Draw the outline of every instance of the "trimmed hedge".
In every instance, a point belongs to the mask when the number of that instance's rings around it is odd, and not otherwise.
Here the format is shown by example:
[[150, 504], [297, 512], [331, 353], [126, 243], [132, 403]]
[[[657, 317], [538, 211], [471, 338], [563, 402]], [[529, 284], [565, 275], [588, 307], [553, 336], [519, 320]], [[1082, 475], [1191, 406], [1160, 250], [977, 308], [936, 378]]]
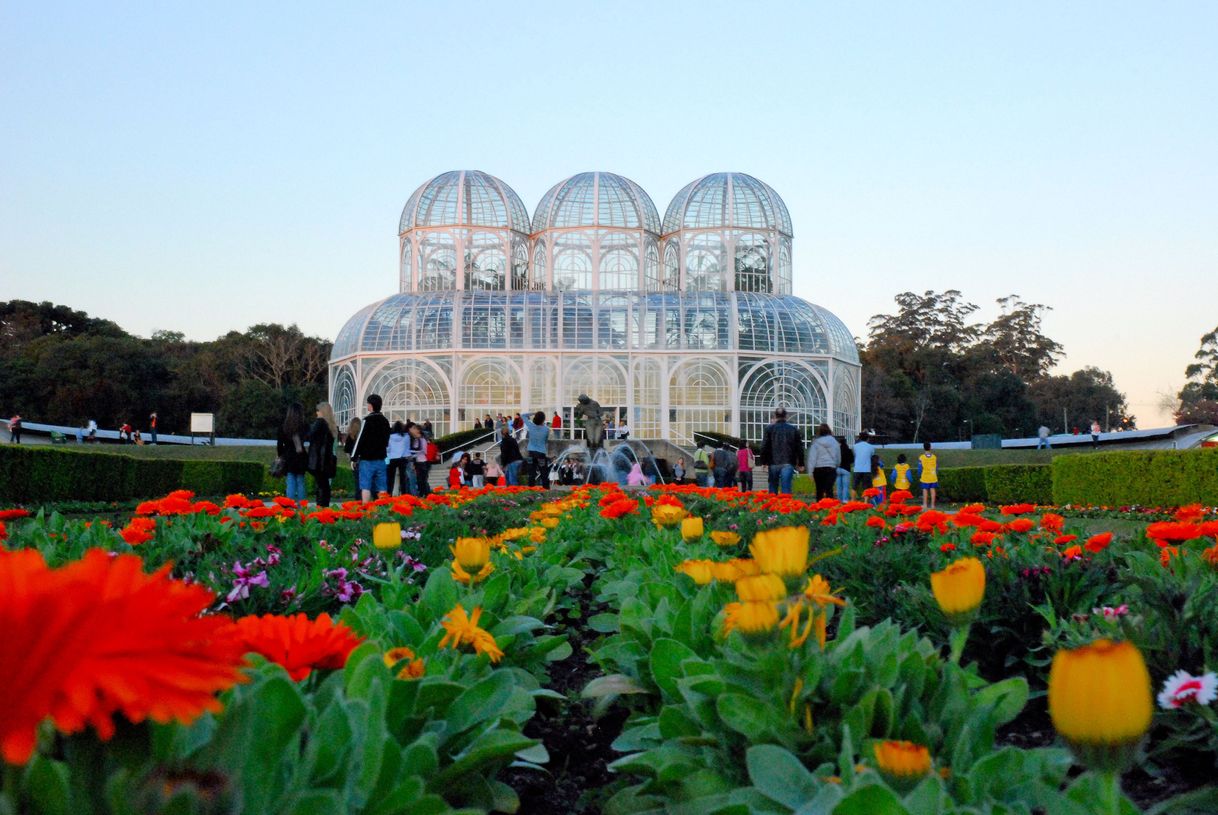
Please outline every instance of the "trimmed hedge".
[[987, 500], [995, 504], [1012, 504], [1026, 502], [1038, 504], [1054, 504], [1052, 473], [1051, 466], [1043, 464], [1031, 464], [1029, 465], [998, 465], [978, 468], [984, 470], [984, 481]]
[[[967, 503], [988, 501], [986, 478], [987, 467], [960, 467], [942, 469], [938, 471], [939, 486], [937, 490], [937, 501]], [[913, 492], [916, 497], [919, 493], [918, 486], [915, 482]]]
[[1193, 503], [1218, 505], [1218, 449], [1183, 450], [1146, 450], [1106, 453], [1087, 453], [1055, 457], [1052, 463], [1052, 495], [1057, 504], [1083, 504], [1105, 506], [1141, 505], [1146, 506], [1176, 506]]
[[0, 500], [15, 502], [77, 500], [117, 501], [161, 496], [177, 489], [188, 489], [202, 496], [220, 496], [228, 493], [257, 491], [262, 484], [265, 466], [255, 462], [157, 459], [118, 454], [28, 446], [6, 445], [0, 448]]

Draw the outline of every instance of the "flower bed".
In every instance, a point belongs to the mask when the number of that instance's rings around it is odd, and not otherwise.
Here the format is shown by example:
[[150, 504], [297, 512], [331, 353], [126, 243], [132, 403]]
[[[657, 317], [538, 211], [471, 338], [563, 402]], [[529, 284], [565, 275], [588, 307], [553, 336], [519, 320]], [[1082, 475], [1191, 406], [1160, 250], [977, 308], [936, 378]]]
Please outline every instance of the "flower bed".
[[925, 512], [896, 493], [881, 507], [693, 488], [580, 490], [561, 498], [517, 488], [396, 498], [319, 510], [237, 496], [210, 503], [183, 491], [143, 504], [117, 524], [0, 511], [0, 631], [0, 688], [9, 707], [0, 722], [0, 748], [8, 765], [0, 808], [18, 812], [767, 812], [884, 813], [1133, 811], [1115, 779], [1144, 807], [1184, 792], [1166, 811], [1218, 812], [1218, 800], [1204, 786], [1218, 759], [1213, 673], [1218, 649], [1218, 515], [1194, 505], [1154, 519], [1131, 513], [1118, 534], [1093, 531], [1105, 517], [1081, 519], [1023, 504]]

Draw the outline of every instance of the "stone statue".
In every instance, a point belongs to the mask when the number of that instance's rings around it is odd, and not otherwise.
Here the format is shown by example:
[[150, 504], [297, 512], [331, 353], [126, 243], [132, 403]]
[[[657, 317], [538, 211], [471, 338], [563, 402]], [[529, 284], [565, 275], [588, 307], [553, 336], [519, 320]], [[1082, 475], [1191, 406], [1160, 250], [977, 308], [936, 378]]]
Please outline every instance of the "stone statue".
[[580, 394], [573, 412], [576, 418], [582, 417], [584, 421], [585, 436], [589, 450], [599, 449], [602, 445], [604, 433], [604, 413], [599, 403], [585, 394]]

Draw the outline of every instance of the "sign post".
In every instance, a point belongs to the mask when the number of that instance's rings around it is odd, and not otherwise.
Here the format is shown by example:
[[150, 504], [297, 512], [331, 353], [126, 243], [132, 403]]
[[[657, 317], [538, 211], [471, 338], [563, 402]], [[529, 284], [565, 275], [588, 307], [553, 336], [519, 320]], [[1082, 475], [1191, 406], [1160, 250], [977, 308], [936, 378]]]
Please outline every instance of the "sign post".
[[194, 444], [195, 435], [199, 434], [209, 437], [204, 443], [214, 446], [215, 441], [214, 428], [214, 414], [210, 413], [190, 413], [190, 423], [191, 443]]

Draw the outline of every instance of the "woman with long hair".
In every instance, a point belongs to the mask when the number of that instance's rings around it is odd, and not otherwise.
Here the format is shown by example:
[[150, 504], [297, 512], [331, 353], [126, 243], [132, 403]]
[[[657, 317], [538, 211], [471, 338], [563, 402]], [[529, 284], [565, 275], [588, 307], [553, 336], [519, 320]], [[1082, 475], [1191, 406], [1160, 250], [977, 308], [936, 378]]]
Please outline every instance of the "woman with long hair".
[[418, 497], [424, 497], [431, 492], [429, 477], [431, 464], [427, 459], [426, 450], [427, 442], [422, 433], [422, 426], [418, 424], [411, 424], [408, 429], [409, 436], [408, 440], [407, 455], [414, 469], [414, 484]]
[[335, 443], [338, 437], [338, 431], [333, 410], [328, 402], [322, 401], [315, 405], [315, 418], [308, 431], [308, 470], [313, 476], [316, 487], [316, 502], [319, 507], [328, 507], [331, 499], [331, 481], [336, 471], [337, 458], [335, 450]]
[[387, 471], [387, 494], [394, 495], [395, 480], [399, 483], [398, 495], [410, 493], [408, 482], [407, 470], [413, 468], [408, 460], [409, 446], [409, 438], [407, 425], [400, 421], [394, 421], [389, 439], [387, 453], [389, 460]]
[[549, 465], [547, 456], [548, 448], [547, 444], [551, 430], [546, 421], [546, 414], [542, 411], [537, 411], [527, 426], [527, 451], [529, 459], [529, 478], [530, 486], [539, 486], [549, 489]]
[[289, 405], [277, 439], [277, 455], [285, 461], [286, 496], [293, 501], [301, 502], [306, 500], [305, 483], [305, 473], [307, 469], [308, 457], [305, 445], [308, 428], [304, 418], [303, 407], [300, 403], [294, 402]]
[[348, 456], [351, 468], [355, 479], [356, 489], [356, 496], [358, 499], [358, 461], [350, 458], [355, 449], [355, 445], [362, 429], [362, 420], [357, 416], [353, 416], [348, 424], [345, 432], [342, 437], [342, 443], [344, 450]]

